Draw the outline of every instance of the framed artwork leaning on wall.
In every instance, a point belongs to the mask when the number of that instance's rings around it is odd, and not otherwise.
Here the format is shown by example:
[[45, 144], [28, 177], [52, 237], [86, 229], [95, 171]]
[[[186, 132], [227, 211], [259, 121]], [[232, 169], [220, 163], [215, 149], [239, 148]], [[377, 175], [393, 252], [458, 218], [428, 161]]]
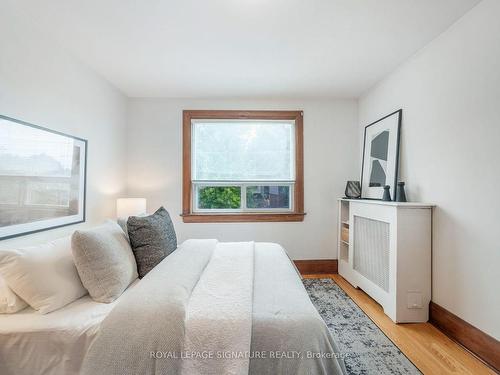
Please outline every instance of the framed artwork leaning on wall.
[[364, 138], [362, 170], [361, 181], [361, 198], [368, 199], [382, 199], [385, 185], [390, 186], [390, 194], [392, 199], [395, 200], [399, 163], [399, 153], [400, 133], [402, 114], [402, 108], [370, 124], [365, 127]]

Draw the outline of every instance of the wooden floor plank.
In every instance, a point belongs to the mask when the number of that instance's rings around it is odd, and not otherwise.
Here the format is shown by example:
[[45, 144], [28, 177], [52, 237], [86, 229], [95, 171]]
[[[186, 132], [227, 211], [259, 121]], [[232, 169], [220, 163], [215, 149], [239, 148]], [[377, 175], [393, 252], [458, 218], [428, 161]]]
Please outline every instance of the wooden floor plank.
[[328, 277], [334, 280], [346, 293], [372, 320], [411, 361], [425, 374], [437, 374], [494, 375], [494, 371], [461, 346], [453, 341], [430, 323], [396, 324], [385, 315], [381, 306], [361, 290], [353, 287], [338, 274], [319, 274], [315, 275], [304, 275], [305, 278], [323, 278]]

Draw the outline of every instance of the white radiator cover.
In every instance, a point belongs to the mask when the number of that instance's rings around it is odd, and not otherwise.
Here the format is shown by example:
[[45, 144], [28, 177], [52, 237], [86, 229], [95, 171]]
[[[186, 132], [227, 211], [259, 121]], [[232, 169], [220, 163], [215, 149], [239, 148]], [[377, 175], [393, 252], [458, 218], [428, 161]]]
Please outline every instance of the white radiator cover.
[[432, 205], [417, 203], [403, 203], [366, 200], [353, 200], [341, 199], [339, 203], [339, 234], [343, 226], [349, 225], [349, 244], [339, 241], [339, 274], [356, 287], [360, 288], [382, 305], [386, 314], [395, 322], [426, 322], [428, 318], [428, 307], [431, 297], [431, 229]]
[[389, 292], [389, 253], [390, 245], [389, 230], [390, 224], [385, 222], [358, 216], [354, 216], [353, 228], [355, 228], [353, 246], [354, 250], [353, 269], [380, 287], [387, 292]]

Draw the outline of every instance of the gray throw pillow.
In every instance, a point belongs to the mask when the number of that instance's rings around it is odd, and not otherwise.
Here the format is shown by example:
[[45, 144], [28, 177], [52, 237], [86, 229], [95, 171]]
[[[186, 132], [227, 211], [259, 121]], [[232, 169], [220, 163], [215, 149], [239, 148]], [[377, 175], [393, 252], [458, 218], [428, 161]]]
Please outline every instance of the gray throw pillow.
[[175, 230], [169, 214], [165, 208], [160, 207], [155, 213], [149, 216], [141, 217], [131, 216], [127, 222], [127, 226], [130, 243], [136, 260], [139, 275], [139, 279], [143, 277], [152, 269], [177, 248], [177, 242]]
[[136, 262], [129, 243], [122, 229], [115, 223], [108, 220], [105, 224], [88, 230], [78, 230], [73, 233], [71, 242], [74, 261], [83, 286], [88, 290], [90, 295], [95, 301], [107, 303], [111, 302], [118, 298], [129, 285], [138, 277]]
[[[117, 218], [116, 222], [121, 228], [124, 232], [128, 242], [129, 240], [127, 224], [128, 218], [131, 216], [126, 216], [128, 217], [123, 217]], [[148, 215], [146, 214], [145, 214], [136, 215], [139, 217], [143, 217]]]

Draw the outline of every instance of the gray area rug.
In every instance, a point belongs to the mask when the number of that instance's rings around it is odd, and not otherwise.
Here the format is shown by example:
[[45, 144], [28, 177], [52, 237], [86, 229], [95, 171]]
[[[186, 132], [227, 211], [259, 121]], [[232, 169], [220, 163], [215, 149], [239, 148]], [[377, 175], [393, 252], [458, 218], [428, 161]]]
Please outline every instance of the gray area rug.
[[335, 340], [339, 346], [340, 352], [346, 356], [344, 359], [348, 374], [358, 375], [412, 374], [422, 374], [408, 359], [338, 285], [332, 279], [302, 279], [313, 303], [326, 323]]

